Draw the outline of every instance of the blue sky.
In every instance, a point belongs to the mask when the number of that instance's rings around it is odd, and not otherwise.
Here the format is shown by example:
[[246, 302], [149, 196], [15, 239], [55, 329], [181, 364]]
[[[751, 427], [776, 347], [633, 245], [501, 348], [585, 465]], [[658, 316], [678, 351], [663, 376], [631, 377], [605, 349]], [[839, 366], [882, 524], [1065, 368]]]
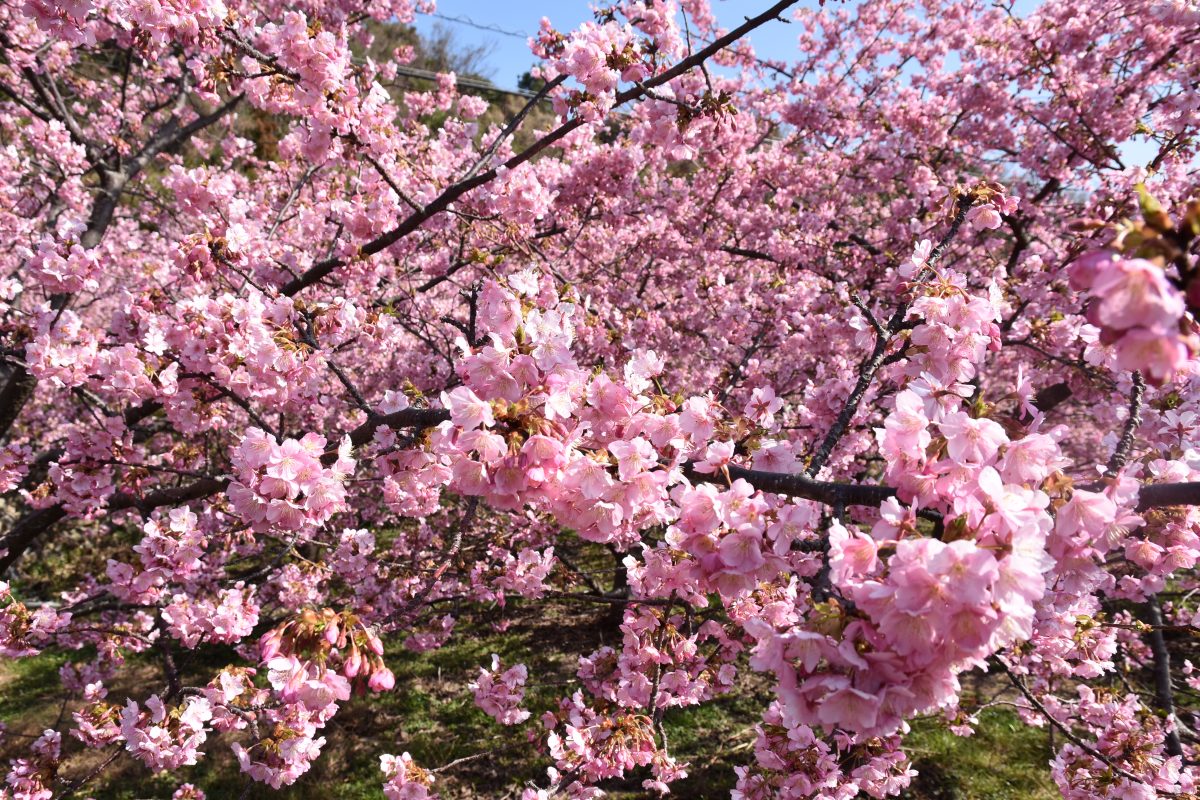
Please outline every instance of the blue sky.
[[[537, 32], [542, 16], [548, 17], [557, 29], [564, 32], [572, 30], [585, 20], [593, 19], [590, 0], [512, 0], [505, 2], [490, 0], [437, 0], [436, 15], [418, 15], [416, 25], [419, 32], [428, 33], [436, 24], [450, 28], [459, 42], [471, 45], [485, 43], [492, 47], [483, 73], [499, 88], [515, 89], [520, 75], [534, 63], [525, 39]], [[772, 20], [751, 33], [750, 38], [758, 55], [763, 58], [790, 61], [795, 59], [798, 35], [794, 25]], [[732, 28], [769, 7], [773, 0], [710, 0], [713, 11], [722, 26]], [[1130, 163], [1147, 163], [1157, 148], [1140, 138], [1120, 144], [1117, 148]], [[1018, 0], [1016, 7], [1018, 15], [1026, 13], [1037, 5], [1037, 0]], [[803, 0], [794, 7], [818, 8], [818, 0]]]
[[[437, 16], [419, 15], [416, 24], [418, 31], [426, 34], [436, 23], [452, 29], [457, 40], [465, 44], [492, 43], [493, 50], [487, 61], [490, 79], [501, 88], [514, 89], [519, 76], [534, 62], [524, 39], [537, 33], [542, 16], [548, 17], [557, 29], [566, 32], [593, 18], [588, 0], [513, 0], [503, 3], [485, 0], [437, 0]], [[797, 34], [793, 25], [775, 21], [758, 28], [750, 37], [760, 57], [787, 60], [794, 58]], [[760, 13], [774, 0], [711, 0], [713, 11], [723, 27], [734, 28], [746, 18]], [[447, 18], [463, 18], [485, 27], [498, 28], [508, 33], [480, 29]], [[817, 0], [805, 0], [796, 7], [817, 7]]]

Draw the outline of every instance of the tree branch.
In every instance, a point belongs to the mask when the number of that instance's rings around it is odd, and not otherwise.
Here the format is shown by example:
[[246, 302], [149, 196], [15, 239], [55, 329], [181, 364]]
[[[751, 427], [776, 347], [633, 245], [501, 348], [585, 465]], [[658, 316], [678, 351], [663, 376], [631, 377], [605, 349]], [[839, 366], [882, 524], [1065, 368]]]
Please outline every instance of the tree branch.
[[1145, 387], [1145, 383], [1140, 371], [1134, 371], [1132, 375], [1133, 384], [1130, 394], [1129, 411], [1122, 435], [1107, 465], [1107, 474], [1113, 474], [1123, 468], [1127, 462], [1135, 437], [1137, 429], [1141, 423], [1141, 403]]
[[[876, 374], [883, 364], [888, 346], [901, 327], [908, 313], [909, 303], [904, 300], [896, 310], [883, 331], [878, 332], [872, 353], [860, 367], [857, 381], [843, 408], [825, 436], [812, 459], [807, 470], [809, 476], [816, 476], [827, 462], [837, 444], [852, 421]], [[924, 267], [914, 279], [914, 284], [922, 283], [932, 274], [933, 268], [943, 253], [945, 248], [958, 233], [974, 200], [970, 194], [958, 198], [956, 213], [947, 232], [931, 252]]]
[[1164, 622], [1161, 608], [1157, 596], [1152, 596], [1147, 603], [1150, 627], [1149, 635], [1153, 658], [1153, 669], [1157, 702], [1166, 717], [1165, 722], [1166, 731], [1165, 744], [1167, 752], [1172, 756], [1178, 756], [1182, 758], [1184, 754], [1175, 720], [1176, 714], [1171, 677], [1170, 655], [1166, 645], [1163, 632]]
[[1065, 725], [1052, 715], [1041, 702], [1037, 699], [1023, 682], [1003, 663], [1001, 667], [1014, 685], [1031, 705], [1049, 722], [1062, 733], [1067, 740], [1078, 747], [1093, 758], [1104, 764], [1118, 774], [1139, 784], [1146, 783], [1143, 779], [1117, 765], [1097, 750], [1084, 742]]

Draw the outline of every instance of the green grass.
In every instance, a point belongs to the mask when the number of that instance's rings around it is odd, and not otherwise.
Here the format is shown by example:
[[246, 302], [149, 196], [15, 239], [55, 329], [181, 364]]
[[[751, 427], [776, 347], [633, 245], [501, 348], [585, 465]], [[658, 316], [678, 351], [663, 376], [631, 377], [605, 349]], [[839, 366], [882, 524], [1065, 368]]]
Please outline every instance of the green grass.
[[1050, 777], [1048, 764], [1051, 759], [1047, 732], [1024, 725], [1013, 710], [992, 708], [979, 713], [980, 723], [974, 736], [957, 737], [939, 720], [916, 721], [905, 745], [915, 768], [922, 773], [910, 789], [908, 797], [923, 800], [1039, 800], [1060, 797]]
[[58, 670], [68, 659], [64, 653], [46, 653], [35, 658], [13, 659], [3, 664], [2, 690], [0, 694], [0, 720], [7, 722], [33, 720], [60, 696]]
[[[386, 657], [398, 680], [394, 692], [358, 698], [344, 706], [322, 734], [329, 740], [319, 761], [295, 785], [276, 792], [256, 784], [248, 787], [222, 736], [212, 742], [200, 764], [168, 775], [153, 776], [124, 756], [84, 791], [98, 800], [166, 799], [177, 785], [187, 780], [205, 789], [210, 798], [276, 798], [294, 800], [317, 797], [381, 800], [380, 754], [408, 752], [425, 768], [488, 752], [438, 776], [436, 786], [444, 800], [503, 797], [527, 781], [543, 782], [550, 759], [526, 740], [526, 731], [501, 727], [476, 708], [467, 685], [496, 652], [507, 665], [523, 660], [531, 669], [526, 706], [537, 715], [570, 691], [578, 654], [590, 652], [602, 642], [617, 643], [603, 607], [581, 614], [578, 606], [557, 613], [513, 604], [503, 614], [511, 625], [501, 633], [492, 626], [502, 617], [498, 608], [474, 618], [464, 616], [447, 646], [424, 654], [393, 647]], [[982, 713], [978, 733], [965, 739], [954, 735], [938, 720], [917, 721], [908, 740], [908, 751], [921, 774], [905, 796], [913, 800], [1044, 800], [1058, 796], [1049, 778], [1047, 733], [1025, 726], [1010, 710], [992, 709]], [[753, 727], [769, 698], [769, 685], [761, 675], [744, 674], [737, 692], [700, 707], [670, 710], [663, 720], [673, 756], [689, 765], [689, 776], [674, 787], [674, 796], [696, 800], [727, 798], [735, 782], [734, 766], [753, 763]], [[0, 664], [0, 716], [15, 733], [35, 734], [54, 722], [60, 711], [57, 671], [69, 656], [45, 653], [39, 657]], [[110, 700], [119, 703], [128, 692], [143, 697], [162, 683], [151, 657], [132, 656], [121, 682], [111, 686]], [[215, 652], [179, 659], [186, 685], [201, 683], [233, 658], [232, 653]], [[63, 774], [71, 779], [87, 773], [100, 759], [68, 738]], [[648, 797], [640, 782], [649, 774], [640, 771], [624, 780], [607, 782], [603, 788], [616, 800]], [[0, 756], [11, 757], [29, 740], [17, 737]]]

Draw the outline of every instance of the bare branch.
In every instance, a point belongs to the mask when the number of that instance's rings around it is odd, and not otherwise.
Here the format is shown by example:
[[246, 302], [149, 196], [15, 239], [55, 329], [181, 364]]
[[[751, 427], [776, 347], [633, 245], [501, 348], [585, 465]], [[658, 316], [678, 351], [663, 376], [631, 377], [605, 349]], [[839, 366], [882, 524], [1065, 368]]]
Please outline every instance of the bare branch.
[[1165, 722], [1166, 732], [1165, 741], [1166, 749], [1169, 755], [1183, 757], [1184, 753], [1176, 725], [1176, 714], [1172, 684], [1170, 655], [1166, 645], [1163, 632], [1164, 626], [1163, 614], [1157, 596], [1152, 596], [1148, 602], [1149, 623], [1151, 627], [1149, 635], [1153, 660], [1153, 669], [1157, 702], [1166, 717]]

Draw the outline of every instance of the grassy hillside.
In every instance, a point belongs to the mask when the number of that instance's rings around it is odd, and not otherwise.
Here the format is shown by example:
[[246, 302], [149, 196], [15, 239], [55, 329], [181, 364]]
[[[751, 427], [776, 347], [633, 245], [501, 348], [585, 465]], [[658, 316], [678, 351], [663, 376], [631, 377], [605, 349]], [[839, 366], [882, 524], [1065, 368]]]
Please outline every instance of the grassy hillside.
[[[449, 645], [422, 655], [398, 649], [388, 655], [398, 681], [393, 692], [356, 699], [333, 718], [325, 734], [329, 742], [313, 769], [292, 787], [278, 792], [245, 781], [226, 746], [215, 742], [202, 764], [168, 775], [153, 776], [133, 760], [123, 756], [83, 791], [99, 800], [140, 800], [167, 797], [185, 779], [207, 790], [209, 798], [382, 798], [379, 754], [409, 751], [422, 766], [435, 767], [464, 759], [438, 775], [436, 787], [444, 798], [513, 798], [524, 781], [543, 779], [549, 762], [526, 737], [525, 731], [502, 728], [475, 707], [466, 685], [495, 652], [510, 664], [524, 659], [532, 674], [526, 706], [536, 711], [550, 706], [569, 686], [577, 656], [617, 637], [602, 607], [591, 616], [546, 614], [511, 606], [504, 612], [505, 630], [498, 610], [477, 619], [464, 618]], [[919, 800], [1037, 800], [1056, 796], [1048, 774], [1049, 749], [1045, 732], [1025, 727], [1010, 710], [994, 709], [983, 713], [979, 731], [971, 738], [955, 737], [938, 721], [918, 721], [909, 740], [913, 762], [922, 773], [906, 796]], [[753, 726], [769, 695], [769, 686], [759, 675], [744, 676], [738, 694], [700, 708], [671, 711], [664, 722], [674, 755], [691, 764], [689, 778], [675, 788], [678, 798], [727, 798], [735, 780], [734, 766], [753, 760]], [[51, 654], [0, 665], [0, 715], [12, 734], [5, 748], [5, 757], [59, 717], [63, 706], [56, 700], [57, 670], [67, 657]], [[142, 685], [112, 685], [110, 699], [119, 700], [127, 692], [144, 696], [160, 681], [155, 669], [146, 661], [141, 669], [127, 670], [128, 680]], [[69, 742], [63, 773], [71, 778], [87, 774], [102, 758]], [[217, 654], [203, 661], [181, 662], [186, 678], [199, 682], [233, 658]], [[626, 799], [645, 797], [640, 774], [630, 781], [609, 784], [610, 797]]]

